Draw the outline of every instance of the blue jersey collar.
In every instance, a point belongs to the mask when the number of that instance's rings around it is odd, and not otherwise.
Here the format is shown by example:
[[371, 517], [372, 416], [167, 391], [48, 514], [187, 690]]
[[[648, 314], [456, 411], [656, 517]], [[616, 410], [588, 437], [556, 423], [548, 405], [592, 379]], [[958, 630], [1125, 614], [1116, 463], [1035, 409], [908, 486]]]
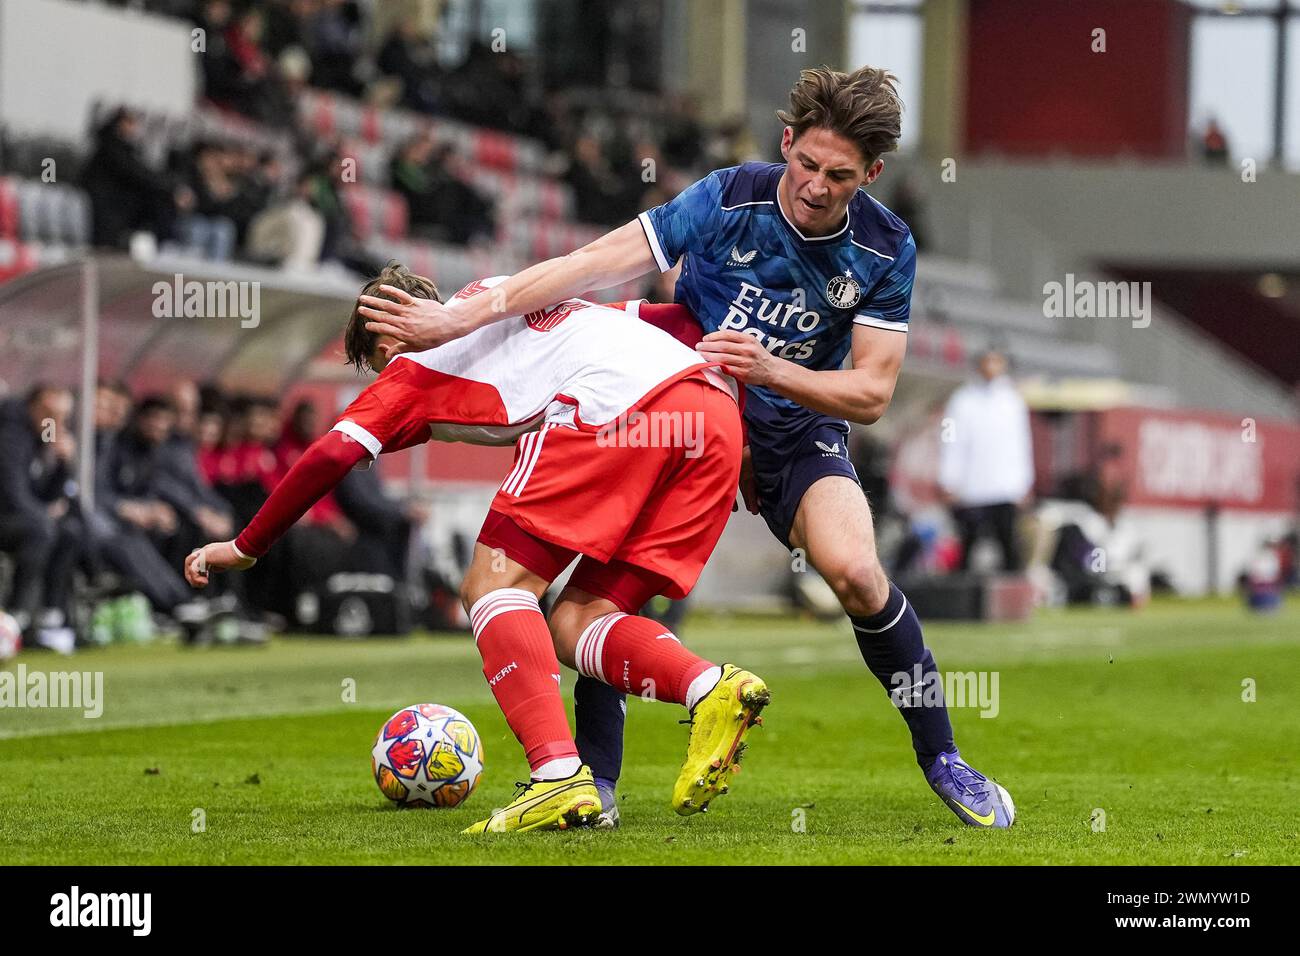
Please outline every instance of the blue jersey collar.
[[844, 235], [848, 229], [849, 223], [849, 212], [846, 208], [844, 221], [840, 229], [833, 233], [825, 236], [810, 237], [803, 234], [788, 217], [782, 205], [780, 195], [779, 181], [778, 179], [774, 199], [774, 203], [778, 210], [781, 219], [787, 228], [800, 240], [807, 243], [818, 243], [836, 240]]

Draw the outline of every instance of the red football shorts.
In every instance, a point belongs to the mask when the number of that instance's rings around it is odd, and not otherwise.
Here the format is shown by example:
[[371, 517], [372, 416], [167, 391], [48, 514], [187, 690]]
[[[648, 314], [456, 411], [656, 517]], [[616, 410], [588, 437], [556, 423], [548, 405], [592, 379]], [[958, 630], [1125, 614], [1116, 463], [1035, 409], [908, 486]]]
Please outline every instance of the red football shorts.
[[478, 540], [551, 581], [579, 554], [585, 555], [569, 584], [607, 598], [631, 613], [657, 593], [679, 600], [692, 589], [720, 537], [735, 501], [742, 443], [740, 417], [735, 400], [698, 373], [673, 384], [613, 424], [596, 430], [549, 423], [518, 441], [515, 464], [494, 499]]

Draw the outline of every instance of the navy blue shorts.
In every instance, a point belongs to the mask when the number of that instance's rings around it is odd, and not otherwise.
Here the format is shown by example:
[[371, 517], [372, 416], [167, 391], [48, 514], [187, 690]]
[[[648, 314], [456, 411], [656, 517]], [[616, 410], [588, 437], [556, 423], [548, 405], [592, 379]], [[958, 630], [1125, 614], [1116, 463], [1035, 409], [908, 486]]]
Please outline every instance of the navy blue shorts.
[[752, 401], [746, 409], [749, 442], [761, 513], [773, 535], [787, 548], [791, 547], [789, 538], [796, 511], [803, 496], [814, 482], [827, 475], [841, 475], [857, 482], [858, 477], [848, 457], [847, 445], [849, 433], [847, 421], [804, 409], [797, 416], [779, 417], [764, 415]]

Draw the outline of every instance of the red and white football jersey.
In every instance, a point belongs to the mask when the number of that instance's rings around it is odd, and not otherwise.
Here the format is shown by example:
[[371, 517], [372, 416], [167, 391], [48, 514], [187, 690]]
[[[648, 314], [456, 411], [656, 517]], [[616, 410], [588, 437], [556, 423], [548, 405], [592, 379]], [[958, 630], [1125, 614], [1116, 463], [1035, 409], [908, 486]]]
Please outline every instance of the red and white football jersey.
[[[333, 428], [363, 445], [372, 456], [433, 440], [504, 446], [546, 422], [593, 430], [613, 421], [679, 379], [702, 369], [717, 386], [735, 396], [731, 379], [707, 365], [695, 350], [638, 318], [639, 300], [613, 307], [571, 298], [540, 312], [501, 320], [432, 350], [396, 355], [379, 376], [349, 405]], [[484, 294], [506, 276], [476, 280], [452, 298]]]

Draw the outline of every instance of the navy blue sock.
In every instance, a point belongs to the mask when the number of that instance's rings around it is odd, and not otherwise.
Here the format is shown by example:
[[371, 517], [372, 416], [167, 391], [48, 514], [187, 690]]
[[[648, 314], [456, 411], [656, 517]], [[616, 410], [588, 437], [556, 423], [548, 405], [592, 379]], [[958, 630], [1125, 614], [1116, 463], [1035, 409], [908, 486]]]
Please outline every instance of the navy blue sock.
[[942, 693], [942, 680], [932, 654], [924, 645], [920, 622], [902, 592], [891, 581], [889, 597], [884, 608], [876, 614], [864, 617], [849, 615], [864, 662], [890, 695], [910, 730], [918, 764], [927, 772], [939, 753], [954, 751], [953, 733]]
[[576, 734], [575, 739], [581, 761], [591, 768], [593, 775], [599, 783], [613, 787], [621, 772], [625, 716], [625, 694], [606, 684], [592, 678], [580, 675], [577, 679], [574, 692]]

